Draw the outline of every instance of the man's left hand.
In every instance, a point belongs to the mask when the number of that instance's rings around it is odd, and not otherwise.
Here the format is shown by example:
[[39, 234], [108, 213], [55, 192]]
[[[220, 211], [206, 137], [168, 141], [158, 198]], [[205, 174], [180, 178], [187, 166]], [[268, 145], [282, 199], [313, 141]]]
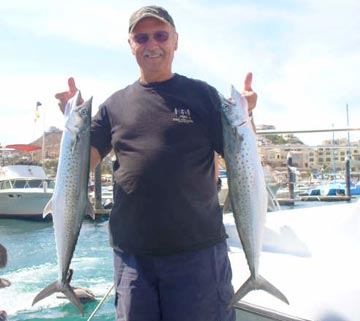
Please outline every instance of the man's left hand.
[[256, 106], [257, 100], [257, 96], [256, 92], [253, 91], [252, 86], [252, 78], [253, 76], [251, 72], [248, 72], [245, 78], [244, 87], [242, 94], [247, 100], [248, 104], [248, 111], [250, 115]]

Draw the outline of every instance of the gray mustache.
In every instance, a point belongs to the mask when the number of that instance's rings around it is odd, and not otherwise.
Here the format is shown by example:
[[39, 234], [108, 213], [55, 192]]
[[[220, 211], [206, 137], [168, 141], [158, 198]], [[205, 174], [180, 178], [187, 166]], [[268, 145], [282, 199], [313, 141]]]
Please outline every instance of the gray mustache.
[[159, 49], [155, 49], [153, 50], [149, 49], [145, 49], [143, 55], [146, 56], [161, 55], [165, 54], [164, 53], [163, 50]]

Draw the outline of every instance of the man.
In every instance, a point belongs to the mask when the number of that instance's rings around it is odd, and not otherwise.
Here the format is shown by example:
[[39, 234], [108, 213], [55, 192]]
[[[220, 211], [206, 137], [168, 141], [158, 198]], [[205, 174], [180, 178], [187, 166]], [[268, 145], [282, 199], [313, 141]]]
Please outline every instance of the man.
[[[169, 321], [235, 321], [235, 310], [226, 308], [233, 293], [231, 269], [227, 253], [226, 236], [217, 196], [214, 162], [214, 152], [223, 153], [221, 118], [221, 102], [216, 90], [204, 82], [187, 78], [172, 72], [172, 62], [178, 46], [178, 36], [173, 19], [165, 9], [155, 6], [147, 6], [138, 10], [130, 17], [129, 30], [129, 44], [140, 68], [140, 79], [133, 84], [113, 94], [101, 106], [92, 122], [91, 145], [91, 169], [113, 149], [116, 155], [114, 170], [114, 205], [109, 219], [110, 243], [114, 250], [114, 268], [116, 292], [116, 320]], [[75, 81], [69, 78], [69, 91], [56, 94], [60, 108], [64, 111], [65, 103], [76, 93]], [[244, 95], [248, 98], [250, 113], [256, 103], [256, 95], [251, 88], [252, 77], [249, 73], [246, 78]]]

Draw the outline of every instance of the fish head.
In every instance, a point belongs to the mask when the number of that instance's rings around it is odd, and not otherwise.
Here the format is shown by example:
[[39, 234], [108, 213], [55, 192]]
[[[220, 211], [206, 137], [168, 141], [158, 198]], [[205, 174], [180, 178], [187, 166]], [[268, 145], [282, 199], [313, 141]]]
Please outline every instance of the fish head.
[[241, 93], [236, 90], [234, 86], [231, 86], [231, 98], [229, 99], [222, 97], [222, 110], [225, 117], [228, 122], [231, 126], [236, 127], [241, 125], [246, 122], [249, 118], [248, 111], [248, 104], [246, 99]]
[[231, 89], [231, 96], [235, 103], [235, 104], [240, 106], [244, 111], [246, 115], [247, 117], [248, 115], [248, 104], [247, 100], [243, 95], [243, 94], [236, 90], [236, 89], [232, 84]]
[[92, 102], [92, 96], [91, 98], [79, 106], [73, 105], [66, 120], [65, 127], [67, 130], [75, 134], [79, 133], [90, 127], [91, 118]]

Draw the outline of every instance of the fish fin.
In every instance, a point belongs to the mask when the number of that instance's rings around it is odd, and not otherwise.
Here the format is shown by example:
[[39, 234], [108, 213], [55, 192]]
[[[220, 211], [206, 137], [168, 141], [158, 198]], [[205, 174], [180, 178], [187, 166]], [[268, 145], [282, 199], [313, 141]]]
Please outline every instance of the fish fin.
[[48, 202], [43, 210], [43, 218], [47, 217], [47, 215], [52, 214], [53, 210], [52, 209], [52, 199], [53, 201], [52, 197]]
[[85, 215], [89, 215], [94, 221], [96, 217], [94, 209], [91, 203], [88, 198], [87, 203], [86, 209], [85, 211]]
[[238, 290], [234, 295], [231, 300], [229, 304], [229, 307], [231, 307], [248, 293], [253, 290], [263, 290], [271, 294], [287, 304], [289, 304], [288, 300], [283, 293], [274, 286], [264, 278], [262, 276], [258, 275], [256, 279], [251, 276], [250, 276], [246, 281]]
[[237, 128], [234, 128], [234, 133], [236, 140], [237, 145], [238, 145], [240, 149], [244, 141], [244, 135], [239, 131], [239, 127], [235, 127]]
[[59, 281], [55, 281], [37, 294], [32, 303], [32, 305], [33, 305], [43, 299], [57, 292], [61, 292], [79, 309], [83, 316], [84, 316], [84, 311], [81, 303], [74, 291], [71, 287], [69, 283], [60, 284], [60, 282]]
[[72, 153], [76, 153], [75, 152], [77, 145], [80, 140], [78, 135], [75, 135], [74, 139], [72, 140], [72, 144], [71, 149]]
[[39, 301], [49, 296], [54, 293], [59, 292], [60, 290], [59, 282], [57, 281], [55, 281], [45, 288], [38, 293], [34, 299], [32, 303], [32, 305], [33, 305]]
[[82, 305], [79, 299], [72, 288], [69, 283], [65, 283], [62, 288], [61, 292], [78, 308], [84, 317], [84, 310]]

